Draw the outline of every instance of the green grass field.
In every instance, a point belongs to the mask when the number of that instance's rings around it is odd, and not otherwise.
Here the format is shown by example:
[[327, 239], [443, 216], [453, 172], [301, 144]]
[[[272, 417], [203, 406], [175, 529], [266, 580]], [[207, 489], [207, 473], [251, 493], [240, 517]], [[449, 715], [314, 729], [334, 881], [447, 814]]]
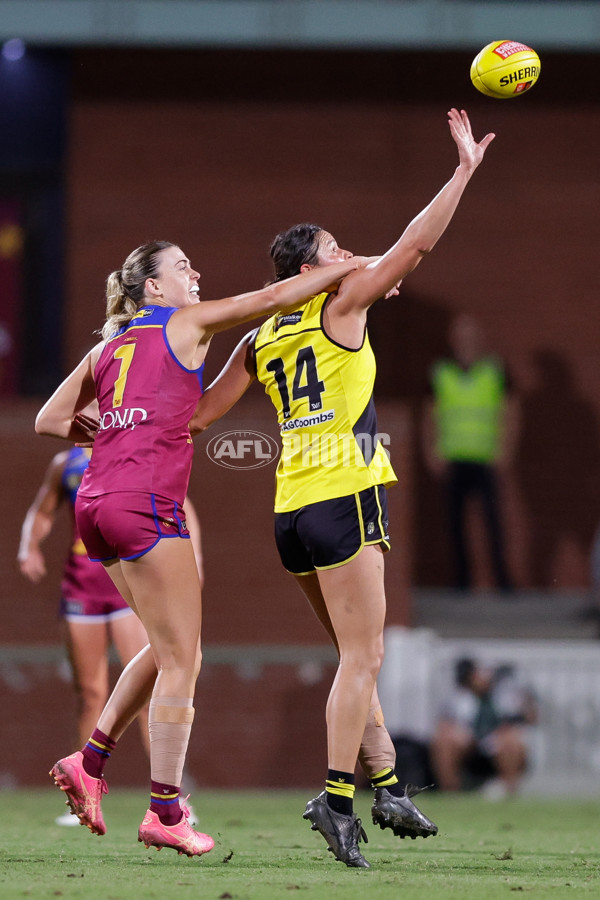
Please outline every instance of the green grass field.
[[515, 891], [536, 898], [575, 898], [600, 892], [599, 801], [518, 799], [491, 803], [477, 796], [421, 795], [420, 805], [439, 825], [440, 835], [426, 840], [403, 841], [371, 825], [369, 813], [370, 794], [361, 792], [354, 806], [366, 825], [370, 843], [362, 849], [373, 868], [352, 871], [333, 859], [321, 837], [301, 817], [308, 794], [304, 792], [200, 792], [192, 798], [201, 826], [217, 840], [214, 850], [199, 860], [180, 857], [173, 850], [146, 850], [137, 840], [137, 828], [146, 807], [146, 793], [116, 789], [103, 802], [108, 834], [98, 838], [82, 827], [66, 828], [54, 825], [54, 819], [63, 809], [58, 790], [0, 791], [0, 899], [58, 897], [115, 900], [134, 898], [201, 898], [205, 900], [269, 900], [292, 897], [363, 899], [368, 896], [382, 900], [510, 898]]

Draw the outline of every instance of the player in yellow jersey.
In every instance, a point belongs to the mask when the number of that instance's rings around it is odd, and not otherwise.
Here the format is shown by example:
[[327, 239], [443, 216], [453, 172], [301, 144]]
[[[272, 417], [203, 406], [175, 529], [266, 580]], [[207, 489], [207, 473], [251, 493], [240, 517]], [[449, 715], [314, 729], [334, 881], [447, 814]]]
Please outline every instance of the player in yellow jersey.
[[[448, 113], [450, 132], [458, 148], [459, 164], [453, 176], [387, 252], [347, 276], [336, 292], [319, 294], [295, 311], [275, 315], [241, 341], [226, 366], [200, 400], [190, 429], [197, 433], [226, 412], [255, 379], [260, 380], [276, 409], [282, 437], [282, 452], [278, 468], [275, 507], [277, 544], [284, 567], [295, 577], [338, 650], [340, 662], [327, 704], [328, 768], [325, 790], [307, 804], [304, 816], [322, 834], [336, 858], [351, 867], [370, 867], [357, 846], [364, 831], [353, 810], [354, 776], [357, 757], [375, 789], [372, 821], [402, 837], [436, 835], [437, 827], [418, 810], [396, 778], [394, 748], [384, 725], [375, 682], [382, 662], [385, 607], [383, 552], [389, 548], [385, 487], [397, 481], [378, 432], [373, 400], [375, 362], [366, 331], [367, 310], [379, 298], [397, 295], [399, 284], [432, 248], [448, 226], [465, 188], [494, 136], [475, 142], [466, 112], [453, 109]], [[278, 235], [271, 248], [276, 280], [351, 257], [328, 232], [316, 225], [300, 225]]]

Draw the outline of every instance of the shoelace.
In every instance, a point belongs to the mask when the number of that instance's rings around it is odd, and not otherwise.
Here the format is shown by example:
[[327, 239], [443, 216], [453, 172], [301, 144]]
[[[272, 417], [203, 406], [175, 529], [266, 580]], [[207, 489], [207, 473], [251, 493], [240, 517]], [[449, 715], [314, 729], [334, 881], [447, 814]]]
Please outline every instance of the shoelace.
[[187, 821], [189, 819], [191, 812], [187, 804], [188, 799], [189, 801], [190, 793], [186, 797], [180, 800], [180, 804], [182, 811], [183, 815]]
[[405, 787], [405, 796], [409, 799], [416, 795], [429, 789], [434, 787], [434, 784], [423, 786], [425, 787], [419, 787], [408, 782]]
[[364, 829], [362, 825], [362, 820], [355, 815], [354, 819], [355, 837], [357, 844], [362, 840], [366, 843], [368, 843], [368, 838]]

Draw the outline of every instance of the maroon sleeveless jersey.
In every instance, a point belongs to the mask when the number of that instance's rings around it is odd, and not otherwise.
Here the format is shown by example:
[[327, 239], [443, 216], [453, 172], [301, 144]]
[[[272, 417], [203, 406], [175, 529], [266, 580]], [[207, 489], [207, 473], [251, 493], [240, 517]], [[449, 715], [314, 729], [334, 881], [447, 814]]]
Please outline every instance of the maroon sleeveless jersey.
[[92, 458], [78, 492], [83, 496], [91, 497], [122, 491], [137, 491], [159, 495], [182, 504], [187, 491], [193, 454], [193, 446], [188, 425], [202, 391], [202, 366], [192, 370], [185, 368], [176, 358], [168, 343], [165, 326], [176, 308], [157, 306], [146, 306], [139, 310], [128, 325], [106, 342], [96, 366], [94, 376], [100, 412], [100, 427], [95, 439]]

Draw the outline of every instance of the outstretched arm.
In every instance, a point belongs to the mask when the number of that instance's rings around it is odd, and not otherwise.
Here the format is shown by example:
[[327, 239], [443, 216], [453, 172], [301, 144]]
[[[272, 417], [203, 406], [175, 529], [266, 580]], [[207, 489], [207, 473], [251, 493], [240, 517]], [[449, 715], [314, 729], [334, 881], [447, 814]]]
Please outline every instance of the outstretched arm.
[[66, 452], [56, 455], [47, 470], [41, 485], [33, 502], [27, 512], [22, 526], [19, 549], [17, 557], [22, 574], [35, 584], [47, 574], [44, 556], [41, 550], [41, 544], [52, 530], [57, 510], [63, 498], [61, 479], [66, 459]]
[[64, 438], [74, 442], [88, 440], [88, 434], [75, 419], [76, 415], [95, 399], [95, 387], [93, 377], [93, 370], [104, 344], [98, 344], [84, 358], [68, 377], [62, 382], [37, 415], [35, 425], [36, 433]]
[[189, 424], [191, 434], [195, 435], [204, 430], [215, 421], [223, 416], [238, 400], [256, 377], [253, 369], [252, 352], [256, 331], [252, 331], [241, 340], [222, 371], [206, 390], [198, 403], [192, 419]]
[[173, 352], [184, 365], [196, 367], [201, 363], [212, 335], [260, 317], [280, 311], [288, 311], [302, 304], [316, 294], [333, 291], [347, 274], [365, 263], [363, 258], [352, 258], [325, 268], [313, 269], [283, 281], [271, 284], [259, 290], [219, 300], [198, 303], [178, 310], [171, 318], [167, 326], [167, 335]]
[[457, 146], [459, 157], [459, 164], [453, 176], [428, 205], [413, 219], [397, 242], [380, 258], [351, 274], [343, 281], [335, 297], [330, 301], [329, 308], [330, 315], [339, 316], [358, 310], [364, 311], [378, 299], [392, 291], [395, 285], [414, 269], [425, 255], [431, 251], [448, 226], [471, 176], [482, 161], [487, 148], [496, 135], [489, 133], [478, 144], [474, 139], [467, 113], [453, 108], [448, 113], [450, 132]]

